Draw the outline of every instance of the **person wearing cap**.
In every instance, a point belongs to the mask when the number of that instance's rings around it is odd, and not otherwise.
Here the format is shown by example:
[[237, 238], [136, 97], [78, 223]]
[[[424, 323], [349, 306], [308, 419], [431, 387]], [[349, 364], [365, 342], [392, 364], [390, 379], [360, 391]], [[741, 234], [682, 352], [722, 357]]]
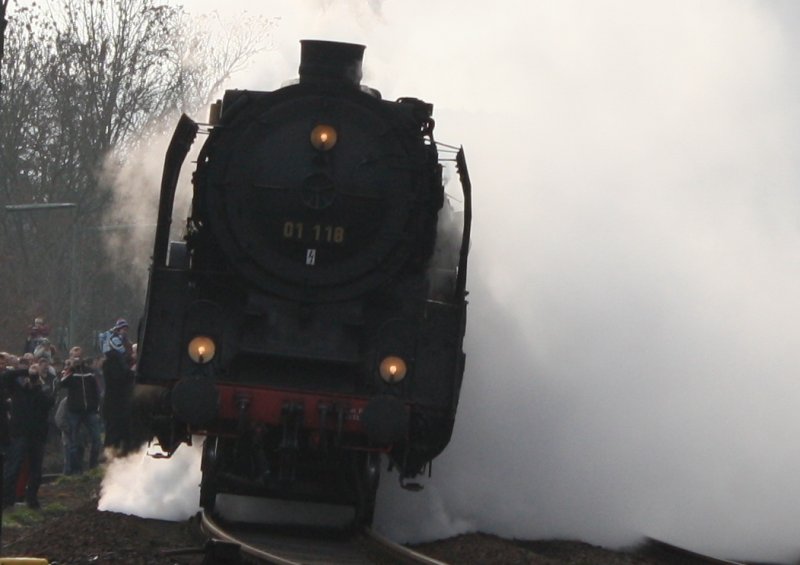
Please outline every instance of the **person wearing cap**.
[[27, 458], [29, 466], [29, 475], [25, 495], [27, 505], [34, 509], [39, 509], [38, 492], [41, 481], [43, 459], [48, 428], [48, 414], [53, 403], [52, 388], [44, 382], [49, 373], [47, 359], [36, 360], [30, 367], [2, 372], [2, 383], [11, 393], [11, 406], [9, 423], [10, 443], [3, 475], [3, 506], [12, 506], [16, 500], [15, 487], [21, 471], [23, 461]]
[[103, 404], [103, 415], [106, 433], [104, 445], [114, 451], [126, 453], [132, 448], [131, 441], [131, 418], [134, 377], [132, 368], [133, 360], [132, 345], [128, 337], [128, 324], [125, 319], [119, 318], [109, 332], [104, 348], [105, 360], [103, 366], [103, 371], [105, 386], [105, 394]]
[[42, 342], [47, 339], [50, 331], [49, 326], [44, 321], [43, 317], [36, 317], [33, 324], [29, 329], [29, 333], [24, 346], [23, 353], [33, 353]]

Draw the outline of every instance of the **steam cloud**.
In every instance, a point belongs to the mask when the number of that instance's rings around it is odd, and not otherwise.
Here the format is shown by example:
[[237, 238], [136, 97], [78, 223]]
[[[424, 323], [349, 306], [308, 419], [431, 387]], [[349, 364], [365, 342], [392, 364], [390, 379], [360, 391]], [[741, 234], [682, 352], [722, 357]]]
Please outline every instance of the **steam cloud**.
[[100, 500], [98, 506], [100, 511], [112, 511], [144, 517], [168, 520], [180, 520], [188, 518], [199, 510], [199, 486], [201, 477], [200, 464], [202, 440], [192, 446], [183, 445], [175, 453], [171, 459], [157, 459], [149, 456], [145, 450], [130, 455], [126, 457], [112, 459], [105, 473]]
[[[656, 3], [627, 0], [540, 2], [506, 1], [489, 5], [416, 1], [372, 3], [352, 17], [353, 4], [273, 2], [239, 6], [283, 17], [274, 42], [280, 48], [266, 55], [257, 73], [236, 78], [230, 86], [271, 90], [296, 73], [301, 37], [366, 43], [364, 83], [379, 88], [388, 100], [410, 94], [436, 103], [437, 139], [465, 145], [475, 193], [467, 373], [453, 440], [421, 495], [400, 491], [390, 473], [383, 476], [376, 526], [401, 541], [433, 539], [476, 530], [523, 538], [575, 538], [609, 546], [624, 546], [647, 534], [720, 555], [745, 559], [791, 561], [800, 557], [795, 525], [800, 521], [800, 451], [797, 447], [800, 352], [800, 270], [797, 45], [788, 32], [800, 9], [790, 3], [756, 3], [740, 0]], [[193, 2], [190, 10], [213, 8]]]

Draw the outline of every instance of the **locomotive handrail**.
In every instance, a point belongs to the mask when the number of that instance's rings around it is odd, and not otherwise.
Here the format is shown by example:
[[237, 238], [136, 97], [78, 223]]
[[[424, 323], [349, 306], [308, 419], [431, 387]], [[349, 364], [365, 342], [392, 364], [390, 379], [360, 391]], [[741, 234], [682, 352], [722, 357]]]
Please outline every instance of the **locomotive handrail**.
[[467, 265], [470, 242], [472, 213], [471, 200], [471, 184], [466, 163], [463, 147], [460, 147], [456, 156], [456, 164], [464, 196], [464, 213], [462, 239], [458, 271], [456, 285], [456, 300], [463, 300], [466, 295], [466, 287]]
[[174, 199], [181, 167], [197, 134], [199, 125], [184, 113], [179, 121], [167, 150], [162, 177], [158, 215], [154, 246], [153, 263], [154, 268], [165, 267], [166, 263]]

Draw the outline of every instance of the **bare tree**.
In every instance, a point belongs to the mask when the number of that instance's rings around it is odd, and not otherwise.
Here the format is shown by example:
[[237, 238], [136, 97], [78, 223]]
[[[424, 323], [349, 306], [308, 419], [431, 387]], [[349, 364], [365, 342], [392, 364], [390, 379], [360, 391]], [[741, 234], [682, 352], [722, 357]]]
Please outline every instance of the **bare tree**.
[[185, 18], [182, 23], [183, 31], [178, 35], [180, 39], [173, 44], [173, 54], [176, 71], [175, 90], [179, 112], [193, 112], [205, 107], [219, 95], [223, 85], [236, 73], [245, 69], [252, 57], [269, 47], [267, 39], [279, 19], [256, 16], [249, 19], [224, 19], [217, 11], [194, 19]]
[[[0, 3], [0, 67], [2, 66], [2, 62], [4, 53], [5, 36], [5, 32], [7, 24], [6, 14], [9, 0], [1, 0]], [[2, 89], [2, 83], [0, 80], [0, 92]]]
[[[0, 106], [0, 126], [4, 134], [0, 137], [0, 199], [3, 204], [27, 204], [35, 201], [46, 202], [43, 186], [48, 164], [42, 161], [53, 129], [46, 127], [48, 120], [48, 104], [43, 104], [42, 94], [45, 89], [43, 75], [47, 58], [47, 46], [38, 40], [40, 30], [46, 28], [46, 23], [37, 12], [22, 8], [14, 15], [4, 47], [8, 55], [2, 68], [3, 91]], [[24, 313], [41, 307], [36, 303], [56, 301], [57, 289], [49, 280], [38, 280], [36, 296], [32, 296], [30, 280], [36, 276], [25, 277], [21, 273], [35, 273], [35, 263], [60, 265], [56, 257], [62, 246], [52, 246], [48, 240], [35, 248], [30, 243], [41, 240], [36, 235], [47, 232], [41, 217], [9, 213], [2, 225], [3, 236], [0, 240], [0, 285], [3, 289], [0, 299], [0, 323], [4, 328], [15, 323], [21, 328], [25, 322], [11, 319], [13, 311], [21, 309]]]
[[[110, 161], [122, 164], [141, 141], [143, 133], [159, 129], [153, 125], [166, 119], [174, 122], [182, 111], [193, 110], [216, 94], [223, 81], [266, 46], [272, 20], [254, 19], [219, 33], [190, 20], [182, 9], [153, 0], [70, 0], [49, 11], [34, 5], [12, 16], [6, 46], [8, 58], [3, 66], [0, 118], [0, 205], [27, 203], [66, 202], [78, 204], [71, 214], [5, 213], [0, 251], [0, 284], [3, 288], [0, 305], [0, 333], [0, 349], [18, 330], [33, 315], [43, 313], [63, 324], [69, 307], [68, 285], [74, 256], [70, 233], [75, 234], [85, 292], [76, 303], [80, 311], [80, 335], [86, 338], [93, 327], [101, 327], [109, 313], [102, 305], [119, 300], [124, 293], [124, 274], [106, 268], [107, 258], [98, 234], [87, 229], [104, 225], [112, 202], [112, 188], [102, 173]], [[119, 309], [133, 313], [144, 297], [133, 297]]]

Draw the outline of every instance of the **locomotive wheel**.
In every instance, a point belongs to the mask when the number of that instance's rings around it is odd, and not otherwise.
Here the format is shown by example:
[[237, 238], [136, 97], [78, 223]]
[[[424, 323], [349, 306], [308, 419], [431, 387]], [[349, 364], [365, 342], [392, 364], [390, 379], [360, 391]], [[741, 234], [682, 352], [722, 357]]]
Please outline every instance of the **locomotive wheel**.
[[380, 475], [380, 453], [357, 453], [353, 459], [354, 467], [356, 499], [354, 525], [355, 529], [372, 526]]
[[217, 437], [212, 436], [208, 436], [204, 442], [202, 461], [201, 466], [202, 476], [200, 488], [200, 506], [210, 513], [214, 511], [217, 492], [217, 485], [216, 476], [218, 461], [218, 453], [219, 441]]

